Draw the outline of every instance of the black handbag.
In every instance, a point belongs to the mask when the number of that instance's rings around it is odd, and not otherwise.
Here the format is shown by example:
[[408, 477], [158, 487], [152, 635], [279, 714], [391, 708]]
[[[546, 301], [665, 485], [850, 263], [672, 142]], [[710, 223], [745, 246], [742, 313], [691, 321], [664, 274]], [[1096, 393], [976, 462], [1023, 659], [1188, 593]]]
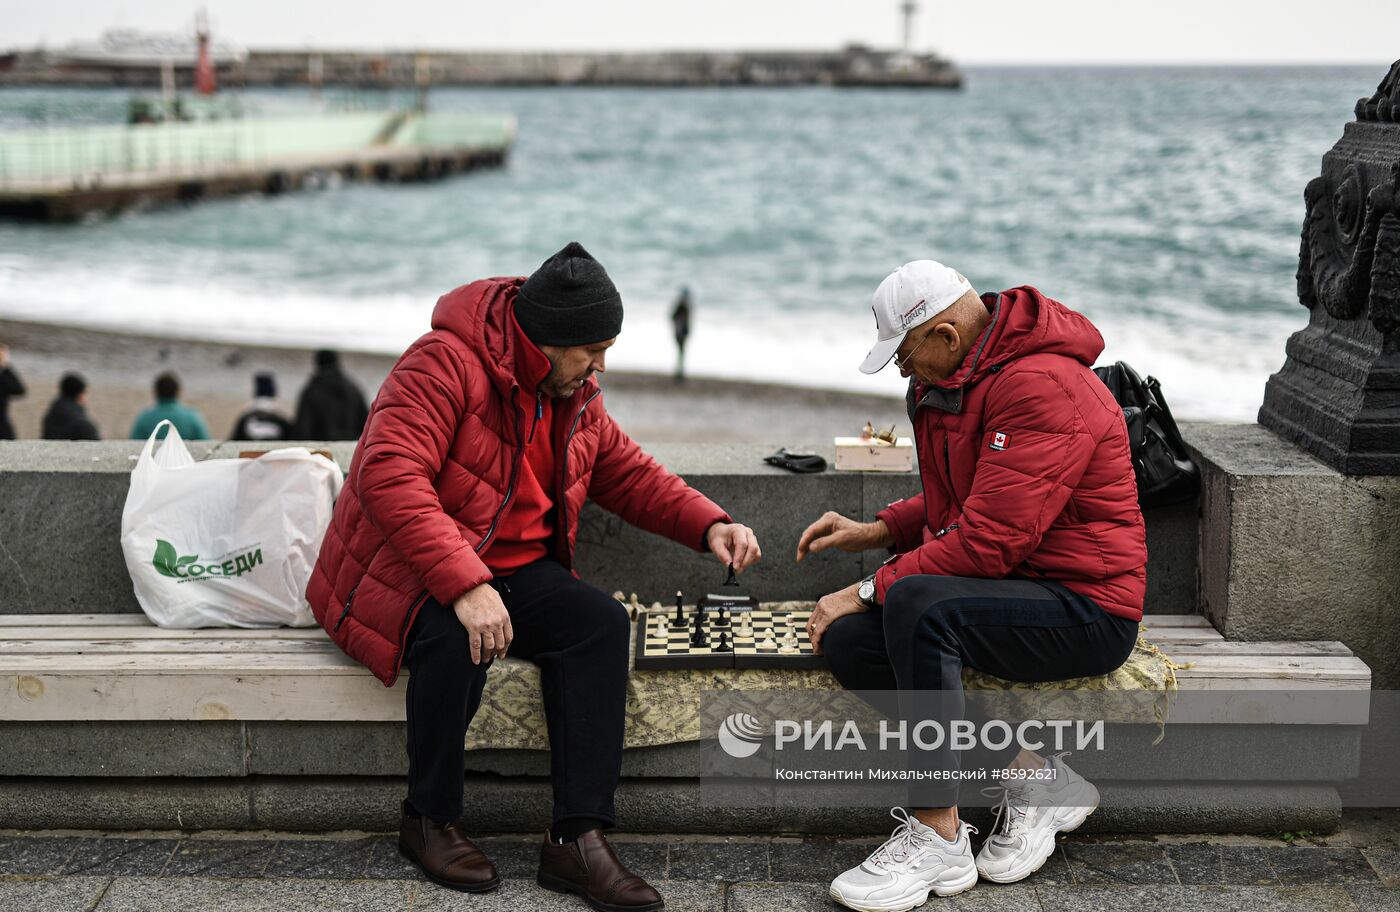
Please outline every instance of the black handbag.
[[1104, 383], [1123, 410], [1129, 436], [1131, 455], [1135, 470], [1140, 505], [1145, 508], [1192, 500], [1200, 489], [1199, 469], [1192, 460], [1175, 421], [1162, 394], [1159, 381], [1150, 376], [1145, 380], [1127, 363], [1119, 361], [1112, 365], [1094, 368], [1094, 372]]

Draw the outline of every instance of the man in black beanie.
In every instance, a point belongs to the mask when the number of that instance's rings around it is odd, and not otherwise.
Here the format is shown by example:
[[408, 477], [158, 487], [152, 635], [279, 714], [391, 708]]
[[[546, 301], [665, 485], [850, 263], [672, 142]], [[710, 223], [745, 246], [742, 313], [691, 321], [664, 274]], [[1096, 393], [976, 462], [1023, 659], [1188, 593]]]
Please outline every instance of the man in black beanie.
[[373, 404], [306, 593], [317, 619], [341, 648], [391, 686], [405, 663], [410, 673], [406, 691], [408, 792], [401, 814], [400, 850], [437, 884], [472, 893], [499, 885], [496, 867], [463, 832], [464, 733], [480, 703], [491, 662], [510, 655], [539, 665], [550, 750], [553, 810], [541, 848], [537, 882], [551, 890], [575, 893], [594, 908], [614, 912], [647, 912], [663, 907], [659, 893], [623, 865], [602, 833], [615, 824], [614, 796], [621, 768], [631, 627], [625, 607], [572, 573], [579, 511], [586, 499], [638, 526], [744, 570], [762, 556], [752, 531], [643, 452], [605, 411], [597, 379], [622, 326], [622, 300], [604, 269], [581, 245], [572, 242], [527, 278], [485, 279], [457, 289], [438, 300], [430, 332], [413, 344], [390, 372]]

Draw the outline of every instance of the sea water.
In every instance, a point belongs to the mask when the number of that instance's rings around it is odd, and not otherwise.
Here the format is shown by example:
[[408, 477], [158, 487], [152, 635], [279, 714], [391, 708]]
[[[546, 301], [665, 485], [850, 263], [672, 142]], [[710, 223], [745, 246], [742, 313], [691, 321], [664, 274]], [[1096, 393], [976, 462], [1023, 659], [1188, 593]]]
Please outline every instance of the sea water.
[[[1346, 68], [972, 69], [965, 91], [790, 89], [436, 89], [429, 100], [435, 110], [514, 113], [520, 137], [506, 167], [424, 185], [339, 184], [279, 197], [248, 197], [54, 226], [0, 222], [0, 316], [213, 338], [397, 352], [426, 330], [438, 296], [478, 277], [527, 273], [568, 241], [579, 240], [606, 266], [625, 298], [626, 322], [609, 367], [665, 371], [675, 362], [668, 314], [680, 286], [692, 289], [695, 322], [687, 360], [691, 373], [901, 395], [904, 384], [892, 368], [870, 378], [855, 369], [875, 337], [869, 296], [886, 273], [907, 260], [932, 257], [957, 267], [982, 291], [1029, 284], [1092, 318], [1108, 344], [1100, 362], [1122, 359], [1160, 378], [1178, 417], [1252, 421], [1268, 375], [1282, 364], [1286, 336], [1306, 323], [1294, 280], [1305, 185], [1385, 66]], [[120, 120], [128, 93], [118, 90], [0, 90], [0, 129]], [[248, 91], [249, 108], [285, 109], [301, 101], [301, 91]]]

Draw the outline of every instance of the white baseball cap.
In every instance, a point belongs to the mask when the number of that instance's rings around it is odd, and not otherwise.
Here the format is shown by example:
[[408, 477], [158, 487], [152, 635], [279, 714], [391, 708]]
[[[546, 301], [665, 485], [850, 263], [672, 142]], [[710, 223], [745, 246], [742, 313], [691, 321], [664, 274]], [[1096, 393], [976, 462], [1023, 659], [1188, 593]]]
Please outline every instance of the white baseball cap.
[[886, 277], [874, 293], [872, 307], [876, 319], [878, 340], [859, 368], [863, 373], [872, 374], [878, 372], [891, 360], [907, 332], [941, 313], [972, 289], [970, 282], [954, 269], [932, 260], [916, 260], [903, 265]]

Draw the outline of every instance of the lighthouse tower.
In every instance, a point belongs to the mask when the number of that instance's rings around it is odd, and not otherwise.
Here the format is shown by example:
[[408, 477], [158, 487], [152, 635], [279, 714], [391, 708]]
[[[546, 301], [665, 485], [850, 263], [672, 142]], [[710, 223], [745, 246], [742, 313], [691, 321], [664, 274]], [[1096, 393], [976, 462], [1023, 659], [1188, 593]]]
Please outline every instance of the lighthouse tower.
[[902, 48], [905, 54], [911, 53], [913, 42], [913, 21], [918, 9], [916, 0], [903, 0], [900, 7], [902, 18]]
[[209, 43], [210, 33], [206, 13], [202, 8], [196, 18], [196, 33], [198, 44], [198, 53], [195, 71], [195, 85], [199, 95], [212, 96], [217, 90], [216, 72], [212, 62]]

